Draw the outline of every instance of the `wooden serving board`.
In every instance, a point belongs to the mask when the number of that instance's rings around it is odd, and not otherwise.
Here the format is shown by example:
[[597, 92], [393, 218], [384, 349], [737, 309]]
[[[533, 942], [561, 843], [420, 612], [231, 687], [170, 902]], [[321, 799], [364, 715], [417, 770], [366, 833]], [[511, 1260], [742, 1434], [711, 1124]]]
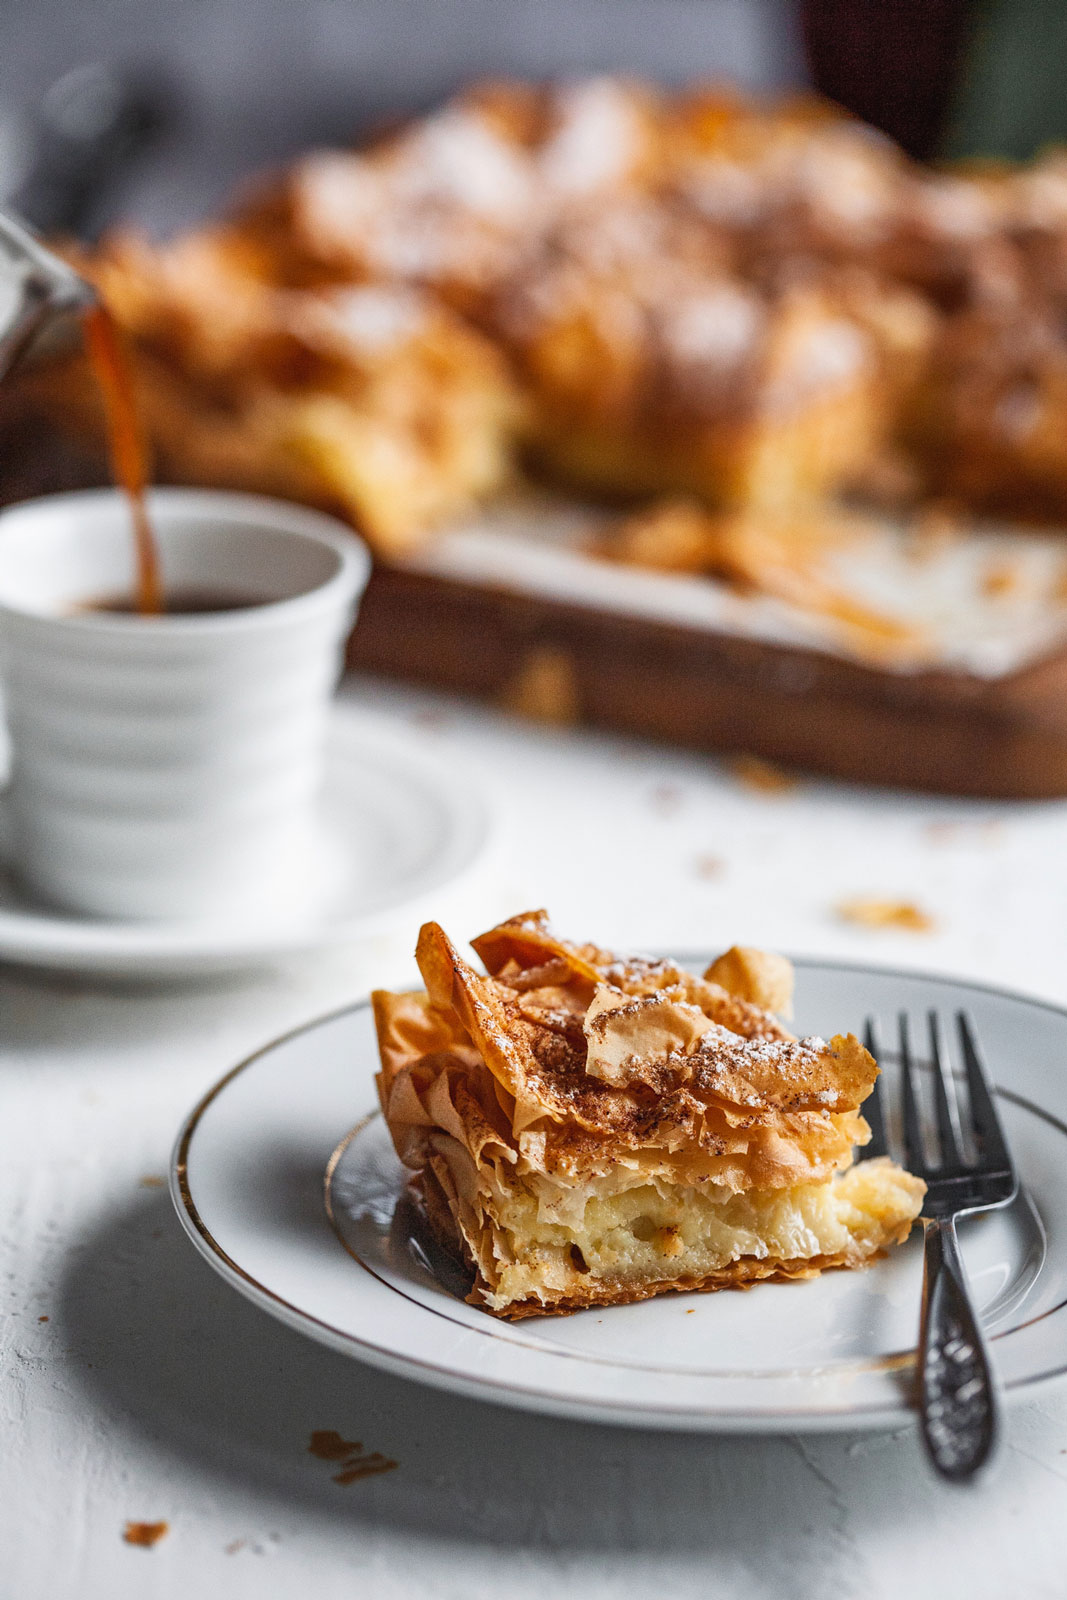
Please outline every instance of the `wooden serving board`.
[[1067, 796], [1067, 625], [1025, 607], [999, 629], [967, 611], [967, 639], [949, 640], [942, 661], [894, 670], [856, 657], [763, 606], [738, 622], [736, 600], [711, 597], [709, 581], [608, 568], [551, 538], [539, 553], [530, 535], [482, 528], [446, 538], [415, 563], [376, 568], [349, 648], [351, 666], [479, 697], [544, 718], [578, 722], [710, 751], [754, 754], [769, 761], [854, 781], [966, 796], [1034, 799]]
[[[772, 607], [740, 606], [708, 582], [607, 567], [577, 550], [591, 513], [573, 515], [541, 505], [437, 541], [406, 567], [377, 564], [348, 649], [351, 666], [484, 699], [538, 717], [581, 723], [714, 752], [754, 754], [775, 763], [861, 782], [971, 796], [1038, 799], [1067, 796], [1067, 624], [1033, 609], [997, 635], [991, 617], [987, 640], [971, 637], [942, 664], [902, 673], [864, 662]], [[99, 459], [33, 427], [21, 431], [4, 428], [0, 502], [107, 481]]]

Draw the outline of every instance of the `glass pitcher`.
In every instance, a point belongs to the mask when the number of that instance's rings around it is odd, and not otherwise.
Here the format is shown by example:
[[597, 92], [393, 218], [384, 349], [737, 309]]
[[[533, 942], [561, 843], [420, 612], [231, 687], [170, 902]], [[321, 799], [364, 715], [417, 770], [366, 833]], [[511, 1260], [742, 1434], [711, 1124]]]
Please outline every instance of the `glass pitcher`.
[[95, 300], [94, 289], [60, 258], [43, 246], [27, 227], [6, 214], [0, 212], [0, 379], [4, 376], [25, 348], [50, 320], [86, 310]]

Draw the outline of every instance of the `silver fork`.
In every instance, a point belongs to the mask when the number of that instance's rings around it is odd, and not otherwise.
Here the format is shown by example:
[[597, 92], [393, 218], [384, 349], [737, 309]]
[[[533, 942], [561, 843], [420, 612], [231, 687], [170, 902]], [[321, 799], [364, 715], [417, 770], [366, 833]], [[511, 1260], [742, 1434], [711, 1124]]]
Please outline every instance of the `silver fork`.
[[[1019, 1189], [1014, 1167], [978, 1055], [972, 1028], [963, 1012], [957, 1013], [957, 1026], [967, 1088], [967, 1109], [962, 1106], [942, 1046], [938, 1014], [928, 1013], [929, 1061], [932, 1071], [937, 1153], [929, 1160], [924, 1142], [917, 1063], [913, 1057], [907, 1014], [899, 1014], [899, 1056], [901, 1071], [901, 1115], [905, 1165], [928, 1185], [921, 1217], [924, 1227], [924, 1278], [917, 1361], [922, 1438], [933, 1468], [945, 1478], [959, 1483], [972, 1477], [992, 1455], [999, 1436], [999, 1396], [986, 1345], [972, 1305], [956, 1232], [958, 1217], [1008, 1205]], [[872, 1138], [863, 1155], [889, 1154], [883, 1101], [878, 1083], [863, 1110], [872, 1128]], [[874, 1023], [868, 1019], [864, 1042], [877, 1061], [879, 1054]]]

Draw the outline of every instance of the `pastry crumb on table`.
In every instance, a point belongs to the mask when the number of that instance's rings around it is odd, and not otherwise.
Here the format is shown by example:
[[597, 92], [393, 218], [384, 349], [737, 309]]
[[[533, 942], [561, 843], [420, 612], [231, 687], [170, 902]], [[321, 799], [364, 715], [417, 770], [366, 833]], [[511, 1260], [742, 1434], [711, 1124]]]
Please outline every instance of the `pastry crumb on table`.
[[532, 647], [499, 693], [499, 703], [503, 709], [532, 720], [565, 727], [575, 725], [581, 720], [581, 698], [576, 667], [572, 653], [559, 645], [543, 645]]
[[336, 1430], [314, 1430], [310, 1436], [306, 1452], [318, 1458], [340, 1466], [340, 1471], [333, 1475], [333, 1482], [345, 1486], [364, 1478], [379, 1475], [396, 1469], [399, 1463], [379, 1452], [365, 1452], [362, 1442], [346, 1440]]
[[140, 1521], [127, 1521], [122, 1536], [125, 1543], [136, 1547], [150, 1549], [162, 1540], [169, 1531], [169, 1523], [165, 1521], [154, 1522]]
[[799, 787], [801, 780], [798, 776], [769, 761], [753, 755], [743, 754], [728, 759], [727, 768], [733, 777], [747, 788], [767, 794], [784, 794]]
[[889, 928], [918, 933], [932, 932], [936, 926], [936, 921], [931, 915], [910, 901], [876, 897], [860, 896], [839, 901], [834, 910], [840, 920], [869, 928]]

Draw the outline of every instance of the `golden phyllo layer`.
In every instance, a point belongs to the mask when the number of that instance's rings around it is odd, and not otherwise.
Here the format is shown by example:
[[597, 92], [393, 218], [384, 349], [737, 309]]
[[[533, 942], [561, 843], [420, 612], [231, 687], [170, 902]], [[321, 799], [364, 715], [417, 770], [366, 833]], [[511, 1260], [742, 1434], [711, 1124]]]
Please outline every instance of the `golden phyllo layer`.
[[435, 1236], [473, 1271], [472, 1302], [507, 1318], [636, 1300], [670, 1290], [712, 1289], [772, 1277], [812, 1276], [828, 1266], [858, 1266], [906, 1235], [922, 1204], [923, 1184], [887, 1160], [851, 1166], [854, 1146], [870, 1138], [859, 1109], [879, 1070], [855, 1037], [795, 1039], [766, 1005], [789, 1011], [792, 975], [782, 958], [751, 950], [731, 950], [700, 979], [672, 962], [628, 957], [558, 939], [540, 911], [514, 918], [472, 942], [488, 975], [466, 964], [436, 923], [422, 928], [417, 955], [426, 993], [373, 995], [382, 1065], [377, 1084], [397, 1154], [413, 1171]]

